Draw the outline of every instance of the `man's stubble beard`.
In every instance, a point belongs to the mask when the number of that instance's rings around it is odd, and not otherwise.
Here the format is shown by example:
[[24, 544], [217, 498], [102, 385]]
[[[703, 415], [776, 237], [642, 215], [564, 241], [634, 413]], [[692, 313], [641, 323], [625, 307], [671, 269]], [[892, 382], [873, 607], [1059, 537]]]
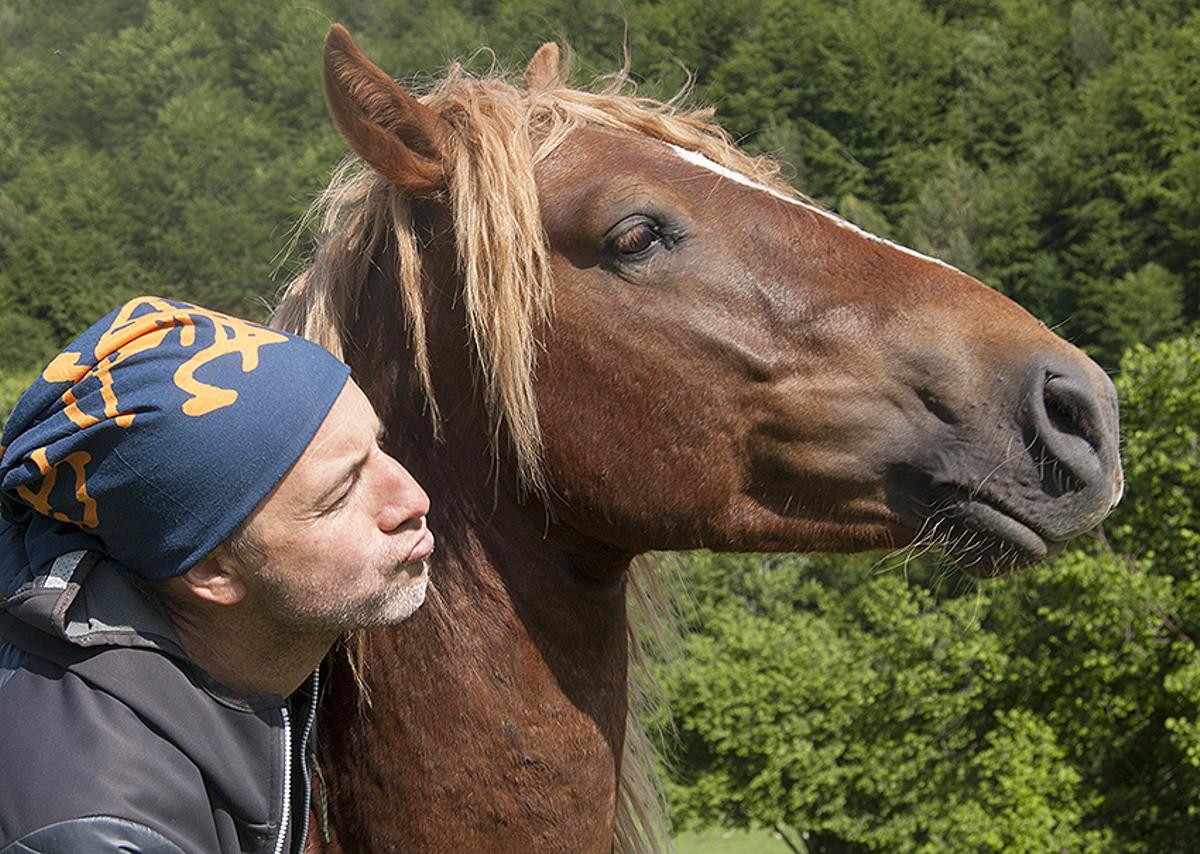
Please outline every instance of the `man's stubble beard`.
[[[275, 624], [285, 630], [304, 633], [325, 632], [340, 634], [362, 628], [375, 628], [399, 623], [411, 616], [424, 603], [429, 581], [429, 564], [427, 559], [395, 568], [388, 585], [374, 595], [360, 601], [340, 603], [340, 607], [330, 607], [330, 603], [339, 600], [339, 590], [325, 591], [325, 595], [314, 595], [308, 592], [299, 593], [280, 580], [273, 570], [263, 567], [257, 575], [258, 586]], [[402, 573], [408, 574], [407, 583], [400, 583], [396, 576]], [[412, 577], [417, 566], [420, 573]]]
[[408, 584], [396, 586], [386, 590], [378, 603], [365, 603], [347, 616], [347, 621], [352, 624], [347, 629], [382, 627], [404, 621], [414, 613], [425, 601], [429, 579], [429, 560], [420, 560], [420, 574]]

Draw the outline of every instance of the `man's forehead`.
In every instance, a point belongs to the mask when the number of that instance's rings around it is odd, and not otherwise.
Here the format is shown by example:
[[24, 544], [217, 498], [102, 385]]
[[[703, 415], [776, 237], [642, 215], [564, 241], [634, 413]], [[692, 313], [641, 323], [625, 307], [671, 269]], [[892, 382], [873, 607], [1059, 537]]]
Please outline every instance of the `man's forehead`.
[[364, 394], [352, 380], [348, 381], [300, 458], [301, 462], [308, 458], [320, 458], [345, 446], [358, 444], [364, 435], [374, 437], [379, 429], [379, 421], [371, 405]]
[[264, 508], [274, 504], [282, 509], [295, 510], [298, 504], [310, 502], [349, 474], [373, 446], [379, 422], [369, 401], [353, 381], [348, 381], [307, 447], [264, 504]]

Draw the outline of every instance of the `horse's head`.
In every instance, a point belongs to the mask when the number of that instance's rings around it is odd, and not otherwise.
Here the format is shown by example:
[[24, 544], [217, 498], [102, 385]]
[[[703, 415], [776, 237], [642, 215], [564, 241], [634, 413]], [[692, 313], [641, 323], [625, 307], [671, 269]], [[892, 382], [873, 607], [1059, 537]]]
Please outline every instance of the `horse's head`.
[[[1122, 493], [1115, 393], [1099, 367], [1006, 297], [947, 265], [869, 235], [798, 197], [764, 163], [741, 154], [702, 116], [616, 94], [587, 94], [564, 87], [553, 47], [538, 52], [520, 89], [494, 81], [472, 81], [478, 100], [443, 89], [417, 100], [366, 60], [338, 27], [326, 43], [326, 87], [333, 114], [346, 140], [401, 196], [445, 209], [458, 264], [457, 283], [494, 412], [531, 481], [543, 484], [559, 520], [622, 551], [703, 546], [734, 550], [847, 550], [900, 545], [924, 534], [942, 543], [963, 569], [984, 576], [1039, 559], [1057, 544], [1098, 524]], [[422, 365], [426, 328], [409, 316]], [[506, 331], [517, 320], [529, 335]]]

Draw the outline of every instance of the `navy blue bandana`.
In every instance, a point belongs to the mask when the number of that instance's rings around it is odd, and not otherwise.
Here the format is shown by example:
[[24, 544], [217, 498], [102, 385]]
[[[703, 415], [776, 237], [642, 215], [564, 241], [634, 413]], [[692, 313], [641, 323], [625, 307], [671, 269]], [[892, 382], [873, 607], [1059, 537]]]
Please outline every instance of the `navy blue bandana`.
[[324, 349], [301, 338], [181, 302], [142, 296], [125, 304], [89, 328], [50, 363], [17, 404], [0, 439], [0, 535], [0, 564], [12, 569], [19, 562], [37, 572], [59, 556], [82, 548], [112, 556], [130, 572], [149, 579], [180, 575], [208, 555], [254, 510], [303, 452], [348, 379], [348, 367]]

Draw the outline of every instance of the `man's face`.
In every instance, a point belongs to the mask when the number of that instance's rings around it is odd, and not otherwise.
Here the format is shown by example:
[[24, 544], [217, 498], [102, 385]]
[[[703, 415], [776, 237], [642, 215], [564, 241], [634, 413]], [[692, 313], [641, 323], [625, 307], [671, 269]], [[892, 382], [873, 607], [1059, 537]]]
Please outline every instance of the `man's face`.
[[433, 550], [433, 537], [426, 524], [429, 498], [411, 475], [395, 460], [380, 449], [381, 425], [371, 405], [354, 381], [348, 381], [303, 454], [249, 520], [248, 534], [265, 555], [262, 562], [245, 570], [246, 587], [283, 628], [305, 631], [343, 630], [389, 624], [405, 619], [423, 603], [429, 574], [424, 558]]

